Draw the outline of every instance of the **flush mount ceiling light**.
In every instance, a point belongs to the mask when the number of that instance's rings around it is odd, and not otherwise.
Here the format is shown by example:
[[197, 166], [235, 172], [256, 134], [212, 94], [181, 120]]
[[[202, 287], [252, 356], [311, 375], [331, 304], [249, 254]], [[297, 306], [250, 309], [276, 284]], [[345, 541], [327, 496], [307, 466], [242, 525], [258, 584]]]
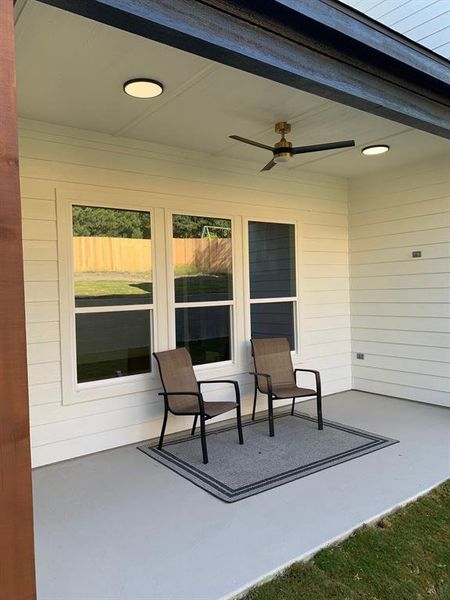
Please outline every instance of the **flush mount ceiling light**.
[[136, 98], [153, 98], [162, 94], [164, 90], [163, 86], [159, 81], [143, 78], [135, 78], [137, 79], [132, 79], [124, 83], [123, 90], [126, 94]]
[[362, 151], [361, 151], [363, 155], [371, 156], [383, 154], [389, 151], [391, 148], [387, 145], [371, 145], [373, 146], [368, 146], [362, 149]]

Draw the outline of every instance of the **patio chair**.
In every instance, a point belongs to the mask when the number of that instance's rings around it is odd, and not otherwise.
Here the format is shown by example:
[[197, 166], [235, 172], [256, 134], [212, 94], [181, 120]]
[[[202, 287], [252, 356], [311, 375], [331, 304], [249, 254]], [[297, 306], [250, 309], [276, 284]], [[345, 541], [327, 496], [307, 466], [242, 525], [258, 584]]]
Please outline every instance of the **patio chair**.
[[[318, 429], [323, 430], [321, 394], [321, 383], [320, 374], [317, 370], [293, 368], [289, 343], [286, 338], [270, 338], [266, 339], [252, 339], [251, 342], [255, 371], [250, 373], [254, 378], [255, 385], [254, 390], [254, 397], [252, 417], [254, 421], [258, 391], [267, 395], [268, 401], [269, 432], [271, 437], [274, 436], [273, 400], [292, 398], [291, 416], [294, 414], [295, 402], [296, 398], [311, 396], [315, 396], [317, 400]], [[298, 387], [296, 379], [297, 372], [309, 372], [314, 373], [316, 382], [316, 390]]]
[[[160, 393], [164, 398], [165, 412], [159, 441], [158, 450], [162, 447], [169, 410], [173, 415], [193, 415], [194, 419], [191, 435], [194, 435], [198, 417], [200, 417], [200, 426], [203, 463], [207, 465], [208, 461], [205, 426], [206, 421], [231, 410], [236, 410], [239, 444], [243, 444], [243, 434], [242, 430], [239, 386], [236, 381], [228, 380], [221, 380], [197, 381], [192, 364], [191, 356], [185, 347], [162, 352], [153, 353], [157, 361], [164, 391]], [[204, 401], [201, 390], [202, 386], [211, 383], [226, 383], [234, 386], [235, 396], [235, 401], [224, 401], [210, 402]]]

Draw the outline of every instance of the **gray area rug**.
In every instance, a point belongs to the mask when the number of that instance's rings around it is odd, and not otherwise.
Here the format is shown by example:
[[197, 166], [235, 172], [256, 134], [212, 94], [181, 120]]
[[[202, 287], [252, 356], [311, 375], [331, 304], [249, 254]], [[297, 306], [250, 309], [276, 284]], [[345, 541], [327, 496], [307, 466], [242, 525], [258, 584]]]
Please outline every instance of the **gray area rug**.
[[240, 447], [235, 423], [218, 428], [207, 433], [209, 462], [206, 466], [202, 462], [200, 437], [188, 435], [174, 440], [167, 439], [161, 450], [147, 444], [137, 447], [141, 451], [225, 502], [234, 502], [364, 455], [397, 443], [392, 439], [337, 423], [324, 420], [324, 429], [319, 432], [315, 418], [297, 411], [294, 416], [284, 411], [275, 415], [275, 437], [269, 438], [267, 416], [243, 423], [245, 444]]

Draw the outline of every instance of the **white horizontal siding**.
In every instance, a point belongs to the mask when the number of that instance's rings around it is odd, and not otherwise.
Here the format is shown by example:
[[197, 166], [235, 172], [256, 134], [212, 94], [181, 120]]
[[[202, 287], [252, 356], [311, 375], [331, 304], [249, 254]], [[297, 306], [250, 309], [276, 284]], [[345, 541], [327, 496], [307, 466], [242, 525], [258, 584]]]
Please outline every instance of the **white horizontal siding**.
[[[357, 389], [450, 406], [450, 226], [450, 155], [429, 162], [416, 164], [375, 177], [367, 177], [354, 180], [350, 187], [349, 223], [351, 308], [353, 369], [353, 386]], [[414, 250], [422, 251], [422, 258], [411, 258]], [[356, 352], [365, 354], [364, 360], [356, 359]]]
[[[220, 213], [230, 210], [245, 217], [294, 220], [299, 224], [301, 241], [299, 270], [301, 285], [300, 296], [302, 366], [321, 369], [324, 393], [333, 393], [351, 388], [351, 356], [348, 263], [347, 182], [342, 179], [305, 173], [295, 175], [285, 172], [263, 179], [256, 168], [244, 167], [239, 161], [209, 157], [196, 153], [23, 120], [20, 135], [25, 277], [33, 464], [39, 465], [144, 439], [158, 434], [162, 409], [156, 390], [122, 393], [106, 398], [75, 404], [63, 404], [61, 381], [61, 363], [58, 276], [58, 260], [55, 198], [58, 189], [76, 189], [88, 199], [90, 194], [102, 190], [105, 197], [126, 198], [129, 191], [149, 194], [149, 206], [173, 206]], [[241, 383], [245, 410], [249, 411], [252, 388], [246, 363], [237, 377]], [[169, 431], [189, 427], [188, 419], [170, 418]], [[303, 385], [312, 386], [310, 373], [302, 376]], [[213, 391], [211, 395], [219, 400], [225, 392]]]
[[446, 0], [340, 0], [344, 3], [398, 32], [447, 58], [450, 58], [450, 49], [442, 46], [450, 41], [450, 3]]

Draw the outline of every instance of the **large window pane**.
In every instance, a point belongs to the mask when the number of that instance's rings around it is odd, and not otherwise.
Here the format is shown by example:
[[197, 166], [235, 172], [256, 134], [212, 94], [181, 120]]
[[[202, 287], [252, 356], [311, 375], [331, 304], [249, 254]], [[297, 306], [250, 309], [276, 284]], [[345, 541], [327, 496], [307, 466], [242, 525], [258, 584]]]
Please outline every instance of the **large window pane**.
[[79, 383], [149, 372], [151, 367], [150, 354], [150, 311], [124, 311], [97, 313], [76, 313], [76, 329], [77, 373]]
[[294, 319], [294, 303], [290, 302], [278, 302], [274, 303], [251, 304], [251, 332], [252, 338], [274, 338], [283, 337], [288, 338], [291, 350], [295, 350]]
[[148, 212], [96, 207], [73, 206], [72, 214], [73, 228], [73, 255], [75, 286], [75, 307], [96, 306], [107, 306], [152, 303], [152, 293], [151, 236], [150, 216]]
[[194, 216], [180, 215], [173, 215], [173, 255], [175, 286], [175, 302], [200, 302], [224, 300], [232, 299], [232, 252], [231, 221], [227, 219], [218, 219]]
[[231, 359], [230, 342], [230, 306], [209, 306], [204, 307], [180, 308], [176, 309], [176, 347], [185, 347], [189, 350], [194, 365], [223, 361]]
[[260, 222], [249, 222], [249, 258], [250, 280], [250, 295], [251, 299], [264, 298], [292, 297], [296, 295], [295, 238], [295, 228], [293, 224], [270, 223]]

